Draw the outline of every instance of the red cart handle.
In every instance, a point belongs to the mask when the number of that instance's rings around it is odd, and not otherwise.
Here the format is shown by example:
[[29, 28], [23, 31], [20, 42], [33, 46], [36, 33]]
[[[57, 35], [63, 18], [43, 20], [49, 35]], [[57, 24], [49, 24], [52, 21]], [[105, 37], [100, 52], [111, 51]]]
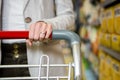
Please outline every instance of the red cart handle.
[[[29, 37], [29, 31], [0, 31], [0, 39], [28, 39]], [[50, 36], [50, 39], [52, 39], [52, 33]]]

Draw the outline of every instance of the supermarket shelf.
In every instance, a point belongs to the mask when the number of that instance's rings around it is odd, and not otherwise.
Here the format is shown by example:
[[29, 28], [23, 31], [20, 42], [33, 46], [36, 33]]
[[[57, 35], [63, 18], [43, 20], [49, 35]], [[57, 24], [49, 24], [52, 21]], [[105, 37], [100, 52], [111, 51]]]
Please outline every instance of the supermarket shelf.
[[112, 56], [114, 58], [120, 61], [120, 52], [115, 51], [111, 49], [107, 48], [103, 46], [99, 46], [100, 49], [104, 51], [108, 54]]
[[107, 8], [109, 7], [117, 4], [120, 3], [120, 1], [118, 0], [106, 0], [102, 5], [102, 7]]
[[85, 80], [98, 80], [98, 75], [96, 75], [95, 71], [94, 73], [92, 66], [91, 68], [91, 63], [87, 60], [89, 59], [83, 58], [83, 60], [82, 61], [84, 62], [82, 62], [84, 67], [84, 72]]
[[[92, 52], [90, 52], [90, 55], [87, 60], [90, 62], [91, 66], [92, 69], [96, 76], [100, 75], [99, 74], [98, 69], [94, 67], [97, 65], [98, 65], [99, 61], [98, 62], [98, 57]], [[90, 59], [90, 57], [91, 57], [91, 58]], [[91, 61], [91, 59], [92, 59], [92, 60]]]

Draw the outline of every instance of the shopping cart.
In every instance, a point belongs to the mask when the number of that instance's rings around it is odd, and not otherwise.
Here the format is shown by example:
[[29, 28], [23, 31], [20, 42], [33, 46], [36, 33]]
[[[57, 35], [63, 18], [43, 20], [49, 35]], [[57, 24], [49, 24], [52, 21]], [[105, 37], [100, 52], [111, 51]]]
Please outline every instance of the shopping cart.
[[[71, 70], [73, 67], [74, 73], [74, 80], [81, 80], [81, 60], [80, 56], [81, 58], [80, 51], [80, 39], [78, 35], [73, 32], [65, 30], [55, 30], [51, 33], [53, 34], [49, 37], [54, 40], [58, 40], [63, 39], [68, 41], [71, 45], [73, 53], [73, 62], [71, 62], [68, 64], [50, 64], [49, 61], [49, 57], [46, 55], [41, 56], [40, 60], [40, 64], [38, 65], [26, 65], [28, 64], [24, 65], [0, 65], [0, 68], [17, 68], [30, 67], [28, 68], [38, 67], [39, 69], [39, 73], [38, 77], [10, 77], [0, 78], [0, 80], [16, 80], [35, 79], [39, 80], [43, 79], [47, 80], [51, 79], [55, 79], [57, 80], [62, 79], [71, 80]], [[0, 31], [0, 39], [24, 39], [28, 38], [29, 32], [27, 31]], [[68, 75], [66, 76], [49, 76], [49, 68], [52, 67], [67, 67], [68, 69]], [[44, 77], [45, 76], [41, 76], [41, 69], [42, 67], [46, 67], [47, 68], [46, 72], [46, 76]], [[42, 60], [45, 58], [47, 61], [47, 63], [46, 64], [42, 64]]]

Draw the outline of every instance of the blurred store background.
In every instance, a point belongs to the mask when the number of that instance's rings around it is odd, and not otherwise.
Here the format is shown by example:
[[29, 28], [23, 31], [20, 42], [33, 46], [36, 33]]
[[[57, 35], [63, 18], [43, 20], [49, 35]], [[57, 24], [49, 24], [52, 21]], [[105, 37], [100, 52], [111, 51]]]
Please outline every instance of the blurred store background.
[[[73, 0], [74, 7], [76, 19], [76, 27], [75, 31], [80, 37], [82, 42], [81, 43], [82, 62], [82, 74], [83, 80], [120, 80], [120, 0]], [[72, 53], [70, 45], [65, 42], [66, 41], [61, 41], [61, 44], [63, 48], [63, 52], [65, 55], [65, 60], [67, 64], [70, 61], [72, 61]]]

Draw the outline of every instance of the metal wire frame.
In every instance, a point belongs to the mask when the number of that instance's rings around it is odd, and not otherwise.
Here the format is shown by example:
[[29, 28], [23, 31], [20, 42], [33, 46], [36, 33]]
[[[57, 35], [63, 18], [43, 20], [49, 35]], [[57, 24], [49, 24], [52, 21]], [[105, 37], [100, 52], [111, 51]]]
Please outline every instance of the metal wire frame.
[[[38, 77], [8, 77], [0, 78], [0, 80], [17, 80], [15, 79], [19, 80], [30, 79], [35, 79], [39, 80], [44, 79], [48, 80], [51, 79], [57, 79], [55, 80], [63, 79], [70, 80], [71, 78], [71, 70], [73, 66], [73, 64], [69, 63], [71, 64], [51, 64], [49, 63], [50, 61], [48, 56], [46, 55], [44, 55], [40, 57], [40, 61], [39, 65], [0, 65], [0, 68], [22, 68], [27, 67], [31, 68], [35, 67], [39, 67], [39, 70]], [[49, 68], [52, 67], [68, 67], [68, 75], [66, 76], [58, 76], [60, 75], [56, 76], [49, 76]], [[41, 71], [42, 67], [46, 67], [47, 68], [46, 72], [46, 76], [41, 76]], [[46, 64], [42, 64], [42, 63], [45, 58], [47, 61], [47, 63]]]
[[[81, 59], [80, 46], [80, 41], [81, 43], [80, 38], [76, 33], [75, 33], [71, 31], [65, 30], [53, 30], [53, 31], [49, 38], [53, 40], [59, 40], [63, 39], [68, 41], [71, 45], [73, 53], [73, 61], [74, 59], [73, 63], [75, 64], [56, 64], [58, 65], [54, 64], [50, 64], [49, 67], [59, 67], [57, 66], [62, 67], [70, 67], [68, 66], [74, 67], [74, 80], [80, 80], [82, 79], [81, 72], [82, 74], [81, 61], [82, 57]], [[27, 39], [28, 37], [29, 32], [27, 31], [0, 31], [0, 39]], [[48, 64], [44, 65], [43, 64], [41, 65], [6, 65], [8, 66], [4, 65], [0, 65], [0, 68], [9, 68], [20, 67], [18, 68], [25, 67], [31, 67], [29, 68], [33, 67], [37, 67], [41, 66], [42, 67], [46, 67], [47, 65]], [[61, 77], [61, 76], [59, 77], [58, 75], [57, 79], [59, 80], [59, 78], [65, 78], [69, 79], [68, 76]], [[38, 79], [38, 77], [28, 77], [30, 78], [26, 78], [29, 79]], [[57, 76], [53, 77], [48, 76], [48, 79], [53, 78], [51, 79], [57, 78], [55, 77]], [[42, 79], [46, 79], [46, 77], [41, 77]], [[20, 79], [20, 80], [24, 79], [27, 77], [23, 78], [25, 77], [21, 78]], [[7, 80], [10, 79], [9, 77]], [[0, 80], [2, 79], [3, 80], [1, 77]], [[20, 77], [16, 78], [17, 79]]]

